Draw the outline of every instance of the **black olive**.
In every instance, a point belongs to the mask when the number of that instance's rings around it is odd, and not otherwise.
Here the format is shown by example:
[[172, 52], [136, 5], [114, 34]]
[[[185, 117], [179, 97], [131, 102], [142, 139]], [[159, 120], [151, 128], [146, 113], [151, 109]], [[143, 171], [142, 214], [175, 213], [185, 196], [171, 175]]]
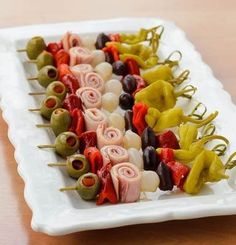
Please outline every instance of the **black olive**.
[[156, 171], [160, 179], [160, 184], [159, 186], [160, 190], [166, 191], [168, 190], [172, 190], [173, 188], [173, 182], [172, 180], [170, 168], [164, 163], [162, 162], [160, 162], [159, 167], [158, 165], [157, 171]]
[[142, 147], [143, 151], [147, 146], [153, 146], [155, 149], [157, 146], [156, 137], [154, 132], [152, 128], [148, 127], [146, 127], [143, 132], [141, 137], [142, 143]]
[[113, 56], [110, 52], [104, 52], [105, 54], [105, 61], [111, 64], [113, 64], [114, 61]]
[[156, 171], [159, 163], [159, 159], [155, 148], [151, 146], [147, 146], [149, 147], [146, 147], [143, 151], [144, 170], [151, 170]]
[[131, 95], [127, 93], [124, 93], [120, 95], [119, 100], [119, 106], [124, 110], [132, 109], [132, 108], [134, 104], [134, 99]]
[[113, 69], [113, 73], [117, 75], [125, 76], [127, 73], [127, 68], [124, 62], [123, 62], [119, 60], [119, 61], [112, 62], [114, 63], [112, 65]]
[[137, 131], [132, 122], [133, 117], [133, 113], [132, 110], [126, 110], [124, 116], [125, 124], [125, 128], [126, 132], [127, 130], [131, 130], [136, 133], [137, 133]]
[[101, 49], [105, 47], [106, 42], [107, 42], [111, 41], [109, 37], [103, 33], [100, 33], [97, 37], [95, 44], [96, 49]]
[[137, 85], [135, 77], [129, 74], [130, 75], [126, 75], [123, 80], [122, 82], [123, 88], [124, 91], [131, 94], [137, 89]]

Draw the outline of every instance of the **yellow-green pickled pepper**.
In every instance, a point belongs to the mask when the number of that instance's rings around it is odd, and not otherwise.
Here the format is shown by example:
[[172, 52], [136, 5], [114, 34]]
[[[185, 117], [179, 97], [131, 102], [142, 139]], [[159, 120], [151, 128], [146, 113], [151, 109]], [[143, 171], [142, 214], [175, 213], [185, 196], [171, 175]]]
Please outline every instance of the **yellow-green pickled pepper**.
[[164, 111], [174, 107], [176, 103], [178, 97], [186, 97], [187, 94], [192, 92], [193, 94], [196, 90], [197, 89], [194, 87], [188, 88], [186, 87], [181, 90], [177, 92], [175, 92], [173, 86], [169, 83], [165, 81], [161, 80], [159, 80], [155, 82], [146, 87], [137, 93], [135, 95], [135, 103], [140, 102], [141, 102], [147, 105], [147, 106], [155, 108], [161, 111]]

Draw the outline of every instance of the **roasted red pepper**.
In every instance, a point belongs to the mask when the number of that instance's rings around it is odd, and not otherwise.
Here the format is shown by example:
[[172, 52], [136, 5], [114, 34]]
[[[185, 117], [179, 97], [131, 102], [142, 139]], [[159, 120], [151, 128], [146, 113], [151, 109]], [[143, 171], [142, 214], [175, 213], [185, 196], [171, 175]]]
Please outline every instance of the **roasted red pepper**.
[[162, 148], [160, 153], [159, 156], [160, 160], [164, 162], [165, 163], [167, 163], [171, 161], [174, 161], [174, 153], [173, 149], [167, 148]]
[[141, 135], [143, 131], [147, 126], [145, 119], [145, 115], [146, 115], [148, 110], [148, 106], [140, 102], [134, 105], [132, 109], [133, 111], [133, 121], [132, 119], [133, 124], [137, 131], [139, 135]]
[[90, 171], [93, 173], [97, 174], [97, 171], [101, 169], [103, 166], [103, 158], [99, 150], [95, 147], [89, 147], [84, 150], [84, 154], [90, 165]]
[[98, 197], [96, 204], [99, 205], [100, 205], [106, 202], [107, 201], [113, 204], [116, 204], [118, 201], [114, 187], [112, 179], [110, 172], [111, 166], [111, 164], [107, 164], [101, 168], [98, 172], [98, 175], [101, 181], [101, 190]]
[[139, 67], [137, 63], [134, 59], [130, 58], [127, 58], [125, 61], [125, 63], [128, 68], [128, 73], [132, 75], [140, 75], [140, 72]]
[[72, 123], [71, 121], [71, 126], [69, 130], [69, 131], [73, 132], [78, 136], [80, 136], [84, 131], [85, 133], [85, 123], [83, 114], [82, 110], [81, 110], [77, 108], [75, 108], [71, 113]]
[[183, 190], [183, 187], [185, 180], [187, 177], [190, 171], [190, 168], [187, 166], [181, 163], [175, 161], [171, 161], [167, 163], [166, 163], [170, 169], [171, 171], [172, 178], [174, 185], [175, 185], [182, 190]]
[[53, 42], [54, 43], [49, 43], [47, 46], [46, 50], [52, 54], [54, 57], [58, 51], [62, 49], [62, 44], [61, 42], [57, 43]]
[[71, 114], [73, 111], [73, 110], [77, 108], [77, 109], [81, 109], [82, 111], [82, 104], [81, 100], [77, 95], [71, 94], [68, 96], [67, 96], [63, 102], [62, 106], [63, 108], [68, 110]]
[[63, 76], [60, 81], [67, 87], [69, 93], [74, 94], [75, 94], [79, 87], [80, 87], [79, 84], [79, 83], [76, 77], [72, 74], [67, 74]]
[[68, 53], [63, 49], [59, 50], [54, 56], [54, 57], [56, 65], [56, 67], [58, 67], [63, 64], [65, 64], [69, 65], [70, 59], [70, 57]]
[[166, 131], [158, 135], [157, 136], [157, 143], [159, 148], [164, 148], [179, 149], [180, 147], [177, 139], [174, 133], [170, 130]]
[[69, 74], [73, 75], [73, 74], [70, 69], [70, 67], [66, 64], [62, 64], [57, 67], [58, 73], [58, 78], [61, 82], [61, 80], [65, 75]]
[[116, 42], [120, 42], [120, 34], [118, 33], [114, 33], [116, 34], [109, 34], [109, 37], [111, 41]]
[[105, 52], [106, 52], [110, 53], [113, 57], [113, 60], [116, 61], [120, 60], [119, 55], [119, 53], [117, 47], [116, 47], [113, 45], [109, 45], [108, 47], [104, 47], [102, 50]]
[[81, 133], [79, 137], [79, 143], [80, 141], [79, 147], [80, 153], [82, 153], [83, 154], [85, 149], [89, 147], [95, 147], [97, 144], [97, 136], [95, 131], [87, 131], [82, 133]]

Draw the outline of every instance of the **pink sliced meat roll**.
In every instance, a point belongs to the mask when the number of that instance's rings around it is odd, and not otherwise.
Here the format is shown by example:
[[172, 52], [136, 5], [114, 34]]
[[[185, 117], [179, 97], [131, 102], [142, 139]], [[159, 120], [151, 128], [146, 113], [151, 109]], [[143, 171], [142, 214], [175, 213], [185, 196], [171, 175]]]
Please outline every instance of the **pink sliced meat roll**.
[[62, 41], [63, 48], [68, 52], [70, 48], [81, 46], [82, 43], [80, 38], [79, 35], [68, 32], [64, 35], [63, 36], [61, 41]]
[[128, 151], [124, 148], [120, 146], [116, 145], [110, 145], [102, 147], [100, 151], [102, 155], [103, 159], [103, 165], [110, 163], [113, 165], [123, 162], [127, 162], [129, 158]]
[[110, 171], [113, 183], [116, 193], [117, 197], [120, 202], [127, 203], [134, 202], [138, 200], [139, 200], [141, 187], [141, 174], [139, 170], [136, 166], [131, 163], [127, 162], [122, 162], [124, 163], [120, 163], [113, 166]]
[[100, 124], [97, 128], [97, 144], [99, 149], [100, 149], [104, 146], [111, 145], [118, 145], [122, 146], [123, 144], [123, 136], [122, 132], [118, 129], [113, 127], [106, 127], [106, 125], [104, 124]]
[[70, 69], [74, 76], [75, 75], [78, 79], [79, 81], [82, 74], [83, 75], [84, 75], [93, 71], [93, 67], [89, 64], [80, 64], [70, 67]]
[[74, 48], [70, 48], [69, 52], [70, 58], [70, 66], [74, 66], [78, 64], [89, 64], [93, 61], [93, 57], [92, 53], [89, 49], [81, 47], [72, 47]]
[[107, 125], [107, 116], [100, 110], [96, 108], [91, 108], [93, 109], [88, 109], [84, 111], [84, 117], [85, 121], [86, 131], [96, 131], [98, 126], [98, 125], [102, 123], [102, 124]]
[[83, 109], [96, 108], [101, 108], [102, 102], [102, 96], [100, 92], [98, 90], [91, 87], [82, 87], [84, 88], [80, 88], [76, 91], [76, 95], [80, 98], [82, 103]]
[[96, 89], [102, 93], [103, 92], [105, 87], [105, 83], [101, 76], [99, 74], [92, 72], [90, 72], [81, 77], [80, 86], [81, 87], [92, 87]]

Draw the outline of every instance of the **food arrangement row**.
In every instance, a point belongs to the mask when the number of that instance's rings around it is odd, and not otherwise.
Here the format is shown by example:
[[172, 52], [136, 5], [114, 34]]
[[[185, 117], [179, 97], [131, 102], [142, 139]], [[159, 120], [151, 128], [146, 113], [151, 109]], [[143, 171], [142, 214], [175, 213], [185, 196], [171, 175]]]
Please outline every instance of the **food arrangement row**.
[[[46, 44], [43, 38], [39, 36], [31, 38], [27, 43], [25, 48], [17, 51], [26, 53], [29, 63], [37, 66], [38, 74], [34, 77], [28, 78], [29, 82], [38, 82], [43, 90], [30, 92], [30, 96], [45, 96], [40, 106], [28, 110], [33, 112], [38, 111], [47, 122], [36, 126], [42, 128], [50, 128], [56, 136], [54, 144], [38, 145], [40, 149], [51, 148], [65, 160], [55, 163], [48, 163], [48, 166], [60, 167], [65, 169], [70, 177], [76, 180], [75, 185], [61, 188], [60, 191], [76, 190], [83, 200], [95, 200], [98, 205], [108, 202], [114, 204], [120, 202], [125, 203], [139, 201], [141, 192], [170, 191], [178, 189], [189, 194], [197, 194], [206, 183], [219, 181], [228, 177], [225, 172], [235, 166], [234, 152], [226, 163], [222, 162], [221, 156], [225, 154], [229, 141], [223, 136], [215, 134], [215, 127], [212, 122], [218, 115], [217, 111], [206, 115], [207, 109], [200, 101], [195, 107], [190, 114], [185, 114], [183, 108], [176, 106], [177, 100], [185, 99], [187, 104], [198, 88], [189, 84], [179, 87], [188, 80], [190, 70], [184, 70], [175, 75], [182, 56], [181, 51], [174, 51], [166, 59], [162, 60], [158, 57], [159, 43], [164, 30], [163, 25], [147, 29], [142, 28], [136, 33], [99, 33], [96, 38], [85, 39], [81, 36], [68, 32], [59, 41]], [[211, 150], [207, 144], [215, 140], [218, 142]]]

